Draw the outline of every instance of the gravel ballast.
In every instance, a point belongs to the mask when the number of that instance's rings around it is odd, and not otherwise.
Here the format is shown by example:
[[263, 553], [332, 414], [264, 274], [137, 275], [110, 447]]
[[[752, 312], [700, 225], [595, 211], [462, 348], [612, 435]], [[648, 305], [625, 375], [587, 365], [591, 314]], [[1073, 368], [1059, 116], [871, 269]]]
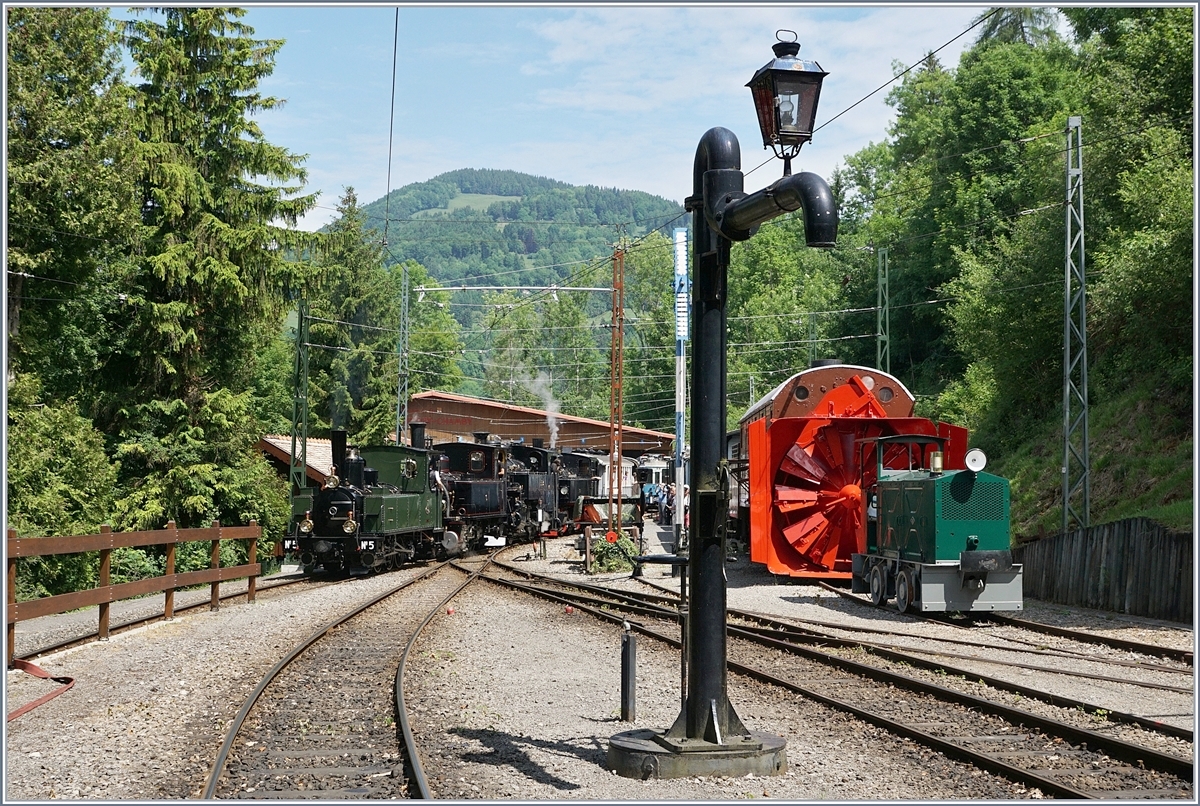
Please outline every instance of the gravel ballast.
[[[620, 722], [620, 629], [524, 594], [512, 594], [489, 584], [470, 588], [429, 626], [405, 679], [416, 732], [426, 740], [424, 762], [435, 796], [442, 798], [550, 799], [955, 799], [1037, 798], [1041, 793], [956, 762], [819, 704], [730, 675], [729, 698], [746, 726], [786, 737], [789, 768], [782, 777], [640, 781], [616, 777], [604, 767], [609, 736], [636, 727], [668, 727], [679, 713], [679, 652], [643, 637], [638, 642], [637, 720]], [[250, 604], [226, 604], [216, 613], [204, 609], [42, 658], [37, 663], [52, 674], [76, 677], [76, 688], [7, 725], [5, 800], [193, 798], [199, 795], [227, 725], [261, 674], [295, 643], [342, 609], [401, 583], [413, 570], [321, 587], [294, 586]], [[729, 607], [793, 618], [893, 627], [918, 636], [963, 636], [945, 625], [912, 624], [893, 612], [861, 607], [814, 586], [784, 583], [743, 559], [727, 566]], [[1119, 632], [1125, 637], [1191, 646], [1191, 630], [1058, 606], [1029, 603], [1025, 618], [1070, 614], [1072, 625]], [[549, 541], [548, 559], [525, 559], [518, 565], [571, 580], [649, 589], [625, 574], [585, 576], [571, 538]], [[1129, 685], [1101, 691], [1095, 681], [1047, 673], [1045, 686], [1088, 702], [1103, 694], [1117, 707]], [[56, 685], [12, 670], [6, 676], [7, 711], [36, 698]], [[18, 635], [18, 652], [52, 643], [53, 619], [36, 620]], [[1171, 699], [1167, 716], [1192, 724], [1194, 706]], [[647, 580], [669, 587], [679, 583], [661, 566], [646, 569]], [[646, 551], [656, 551], [657, 529], [649, 528]], [[981, 660], [980, 669], [997, 678], [1005, 673]], [[71, 617], [95, 621], [95, 609]], [[1051, 647], [1061, 639], [1038, 638]]]

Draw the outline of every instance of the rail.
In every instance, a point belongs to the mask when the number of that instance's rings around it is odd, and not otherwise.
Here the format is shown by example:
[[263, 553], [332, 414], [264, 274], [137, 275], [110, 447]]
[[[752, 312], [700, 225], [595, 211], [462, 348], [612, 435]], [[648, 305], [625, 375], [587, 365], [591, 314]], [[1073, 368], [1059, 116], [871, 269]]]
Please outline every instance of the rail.
[[[254, 601], [257, 578], [261, 572], [261, 564], [256, 561], [257, 542], [262, 530], [253, 519], [248, 526], [223, 527], [215, 520], [211, 527], [178, 529], [173, 520], [162, 530], [113, 532], [108, 525], [101, 526], [99, 534], [49, 537], [18, 538], [14, 529], [7, 531], [7, 616], [6, 668], [12, 668], [15, 654], [15, 628], [17, 622], [91, 606], [99, 605], [99, 638], [105, 641], [109, 636], [110, 606], [112, 602], [158, 592], [165, 592], [164, 618], [174, 616], [174, 593], [180, 588], [211, 583], [210, 609], [217, 610], [219, 606], [219, 586], [221, 582], [248, 577], [247, 601]], [[18, 558], [82, 553], [100, 551], [98, 583], [94, 588], [20, 602], [16, 602], [16, 575]], [[111, 552], [113, 548], [162, 546], [166, 548], [165, 575], [110, 585]], [[211, 542], [210, 567], [190, 572], [175, 573], [176, 546], [188, 542]], [[243, 565], [220, 567], [220, 550], [221, 540], [248, 540], [247, 563]]]

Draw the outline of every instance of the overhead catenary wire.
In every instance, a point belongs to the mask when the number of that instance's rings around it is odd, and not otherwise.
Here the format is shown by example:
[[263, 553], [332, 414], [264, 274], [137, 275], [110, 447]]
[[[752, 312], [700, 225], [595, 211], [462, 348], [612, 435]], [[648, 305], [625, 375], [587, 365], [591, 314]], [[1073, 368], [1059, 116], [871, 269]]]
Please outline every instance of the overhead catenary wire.
[[[966, 29], [934, 50], [929, 52], [919, 60], [843, 110], [813, 129], [814, 134], [890, 85], [926, 61], [930, 56], [934, 55], [962, 37], [1002, 9], [998, 8], [983, 16]], [[771, 157], [749, 171], [745, 175], [752, 173], [770, 162], [775, 157]]]

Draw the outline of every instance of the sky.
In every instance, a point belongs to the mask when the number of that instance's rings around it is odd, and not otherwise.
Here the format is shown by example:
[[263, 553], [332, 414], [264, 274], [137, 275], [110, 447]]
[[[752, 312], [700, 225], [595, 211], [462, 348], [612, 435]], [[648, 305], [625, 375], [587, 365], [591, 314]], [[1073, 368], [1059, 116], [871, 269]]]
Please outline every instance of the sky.
[[[336, 217], [335, 206], [345, 186], [353, 186], [364, 204], [394, 189], [460, 168], [509, 169], [569, 182], [643, 191], [681, 202], [690, 193], [696, 144], [707, 129], [721, 125], [738, 135], [744, 172], [767, 160], [746, 82], [770, 60], [777, 29], [796, 31], [802, 58], [815, 60], [827, 71], [816, 116], [819, 127], [893, 77], [895, 64], [911, 65], [963, 32], [986, 8], [980, 5], [741, 4], [401, 6], [397, 26], [395, 5], [251, 6], [244, 20], [260, 39], [284, 39], [273, 74], [262, 82], [261, 90], [287, 103], [256, 118], [268, 141], [306, 156], [309, 190], [320, 190], [319, 207], [300, 222], [303, 229], [316, 229]], [[792, 166], [829, 177], [846, 156], [885, 138], [893, 116], [885, 89], [817, 131]], [[782, 176], [782, 161], [773, 160], [745, 178], [748, 193]], [[978, 28], [944, 48], [937, 57], [952, 68], [977, 34]], [[395, 40], [395, 95], [389, 180], [389, 133]]]

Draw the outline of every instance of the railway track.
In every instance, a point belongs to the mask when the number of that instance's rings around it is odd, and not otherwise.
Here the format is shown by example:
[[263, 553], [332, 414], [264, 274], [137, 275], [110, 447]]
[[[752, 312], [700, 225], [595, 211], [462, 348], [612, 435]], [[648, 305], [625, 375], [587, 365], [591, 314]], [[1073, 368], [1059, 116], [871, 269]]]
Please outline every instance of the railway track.
[[[1100, 645], [1148, 656], [1166, 658], [1193, 667], [1193, 652], [1144, 642], [1131, 641], [1110, 636], [1104, 636], [1085, 631], [1047, 625], [1013, 616], [995, 613], [989, 613], [975, 617], [974, 623], [990, 622], [996, 625], [1014, 627], [1034, 632], [1068, 639], [1082, 643]], [[868, 607], [875, 607], [869, 601], [842, 588], [821, 581], [820, 586], [824, 589], [837, 594], [844, 599]], [[945, 617], [933, 617], [910, 613], [903, 615], [907, 618], [941, 624], [949, 624], [953, 626], [965, 626]]]
[[424, 627], [487, 565], [491, 558], [477, 558], [453, 565], [446, 563], [409, 571], [409, 577], [395, 587], [328, 622], [295, 647], [265, 675], [238, 712], [216, 757], [203, 798], [300, 799], [429, 798], [428, 788], [404, 707], [403, 674], [408, 653]]
[[[1061, 798], [1193, 798], [1191, 760], [957, 690], [831, 652], [828, 648], [834, 641], [824, 636], [806, 636], [772, 627], [747, 628], [736, 623], [730, 624], [728, 669], [829, 705], [956, 758]], [[607, 620], [628, 623], [632, 629], [678, 647], [677, 599], [667, 595], [609, 591], [594, 585], [577, 585], [531, 574], [511, 566], [502, 566], [508, 578], [490, 575], [485, 578], [561, 603], [567, 603]], [[860, 645], [856, 648], [865, 656], [869, 648]], [[835, 649], [847, 650], [850, 641]]]

